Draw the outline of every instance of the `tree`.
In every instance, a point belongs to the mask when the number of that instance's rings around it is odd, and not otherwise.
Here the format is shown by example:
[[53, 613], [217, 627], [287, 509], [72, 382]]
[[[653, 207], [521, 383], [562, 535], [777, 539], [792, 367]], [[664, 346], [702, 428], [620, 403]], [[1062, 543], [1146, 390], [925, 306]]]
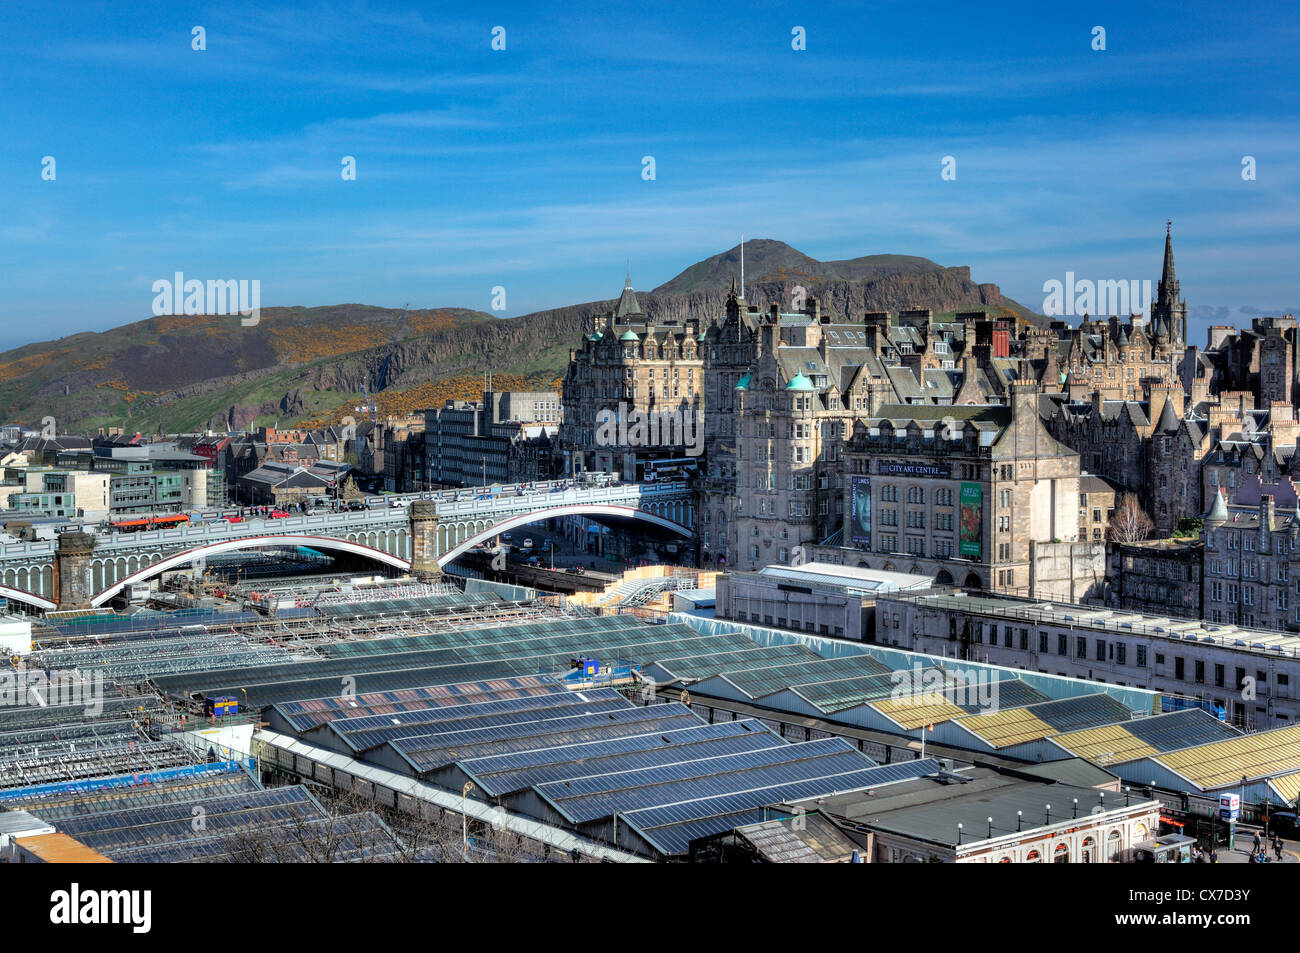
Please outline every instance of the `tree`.
[[1135, 494], [1125, 493], [1109, 521], [1107, 535], [1112, 542], [1130, 543], [1148, 539], [1154, 527], [1154, 522], [1142, 508]]

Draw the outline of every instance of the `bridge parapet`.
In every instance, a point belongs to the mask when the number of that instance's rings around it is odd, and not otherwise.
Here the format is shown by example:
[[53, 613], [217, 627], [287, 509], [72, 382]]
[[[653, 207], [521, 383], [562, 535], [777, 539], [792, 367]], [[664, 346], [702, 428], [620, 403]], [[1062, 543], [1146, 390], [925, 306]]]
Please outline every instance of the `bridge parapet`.
[[286, 545], [335, 548], [373, 556], [391, 565], [410, 566], [417, 576], [429, 577], [474, 542], [516, 525], [525, 525], [534, 514], [561, 515], [585, 512], [621, 517], [642, 516], [668, 530], [689, 535], [693, 522], [692, 491], [685, 482], [669, 483], [566, 486], [558, 483], [500, 488], [494, 491], [434, 493], [392, 498], [364, 509], [277, 518], [246, 518], [236, 522], [215, 521], [216, 512], [202, 513], [214, 521], [197, 522], [182, 528], [133, 533], [69, 532], [54, 541], [17, 542], [0, 546], [0, 587], [8, 587], [13, 598], [33, 597], [31, 603], [42, 606], [56, 598], [64, 608], [101, 604], [130, 582], [143, 580], [174, 566], [190, 552], [222, 553], [252, 546], [274, 545], [275, 537], [284, 537]]

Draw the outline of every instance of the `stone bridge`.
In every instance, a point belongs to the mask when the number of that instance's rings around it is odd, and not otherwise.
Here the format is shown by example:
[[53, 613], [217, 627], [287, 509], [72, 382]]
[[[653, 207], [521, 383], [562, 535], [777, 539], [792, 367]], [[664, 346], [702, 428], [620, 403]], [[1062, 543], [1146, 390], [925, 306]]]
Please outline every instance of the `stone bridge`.
[[238, 522], [196, 522], [184, 528], [132, 533], [63, 532], [57, 540], [0, 545], [0, 596], [43, 609], [101, 607], [126, 586], [222, 553], [276, 546], [300, 546], [361, 556], [429, 578], [470, 548], [503, 532], [541, 520], [570, 515], [640, 519], [688, 538], [693, 534], [692, 493], [685, 482], [654, 484], [614, 484], [606, 486], [568, 486], [555, 482], [372, 498], [367, 509], [282, 518], [251, 518]]

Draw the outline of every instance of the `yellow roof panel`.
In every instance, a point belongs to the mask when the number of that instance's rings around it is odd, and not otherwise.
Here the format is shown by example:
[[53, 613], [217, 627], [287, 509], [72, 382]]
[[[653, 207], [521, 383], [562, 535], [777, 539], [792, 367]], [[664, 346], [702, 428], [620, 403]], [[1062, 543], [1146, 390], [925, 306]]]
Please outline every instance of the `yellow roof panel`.
[[1284, 775], [1271, 780], [1270, 785], [1283, 799], [1288, 805], [1292, 805], [1300, 795], [1300, 771], [1292, 774]]
[[957, 723], [986, 741], [994, 747], [1001, 748], [1057, 734], [1059, 730], [1040, 718], [1028, 708], [1013, 708], [989, 714], [973, 715], [959, 719]]
[[1158, 753], [1159, 749], [1134, 735], [1125, 724], [1113, 724], [1075, 731], [1055, 736], [1053, 740], [1074, 754], [1101, 765], [1136, 759]]
[[1156, 762], [1177, 772], [1202, 789], [1211, 789], [1239, 782], [1243, 775], [1249, 779], [1276, 774], [1285, 774], [1300, 770], [1300, 725], [1285, 727], [1163, 754], [1153, 758]]
[[965, 710], [936, 693], [927, 693], [896, 698], [882, 699], [870, 705], [908, 730], [915, 729], [935, 723], [953, 720], [966, 714]]

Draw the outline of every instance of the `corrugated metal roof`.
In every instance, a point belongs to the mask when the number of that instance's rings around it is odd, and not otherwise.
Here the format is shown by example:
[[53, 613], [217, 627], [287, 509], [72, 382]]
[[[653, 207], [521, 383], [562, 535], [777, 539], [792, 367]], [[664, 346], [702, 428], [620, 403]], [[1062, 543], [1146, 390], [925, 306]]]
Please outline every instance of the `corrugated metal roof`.
[[1113, 724], [1066, 733], [1055, 737], [1053, 741], [1072, 753], [1098, 764], [1109, 764], [1127, 761], [1195, 745], [1240, 736], [1236, 730], [1200, 709], [1188, 709], [1119, 724]]
[[1178, 773], [1204, 790], [1239, 782], [1243, 776], [1249, 779], [1300, 771], [1300, 724], [1257, 733], [1233, 739], [1166, 753], [1153, 759], [1159, 764]]
[[998, 749], [1048, 737], [1069, 729], [1111, 723], [1131, 718], [1133, 712], [1108, 695], [1101, 693], [1045, 702], [1020, 708], [1007, 709], [987, 714], [970, 715], [957, 723]]
[[938, 722], [949, 721], [967, 714], [964, 710], [950, 701], [934, 693], [899, 698], [883, 699], [870, 705], [906, 729], [911, 730]]

